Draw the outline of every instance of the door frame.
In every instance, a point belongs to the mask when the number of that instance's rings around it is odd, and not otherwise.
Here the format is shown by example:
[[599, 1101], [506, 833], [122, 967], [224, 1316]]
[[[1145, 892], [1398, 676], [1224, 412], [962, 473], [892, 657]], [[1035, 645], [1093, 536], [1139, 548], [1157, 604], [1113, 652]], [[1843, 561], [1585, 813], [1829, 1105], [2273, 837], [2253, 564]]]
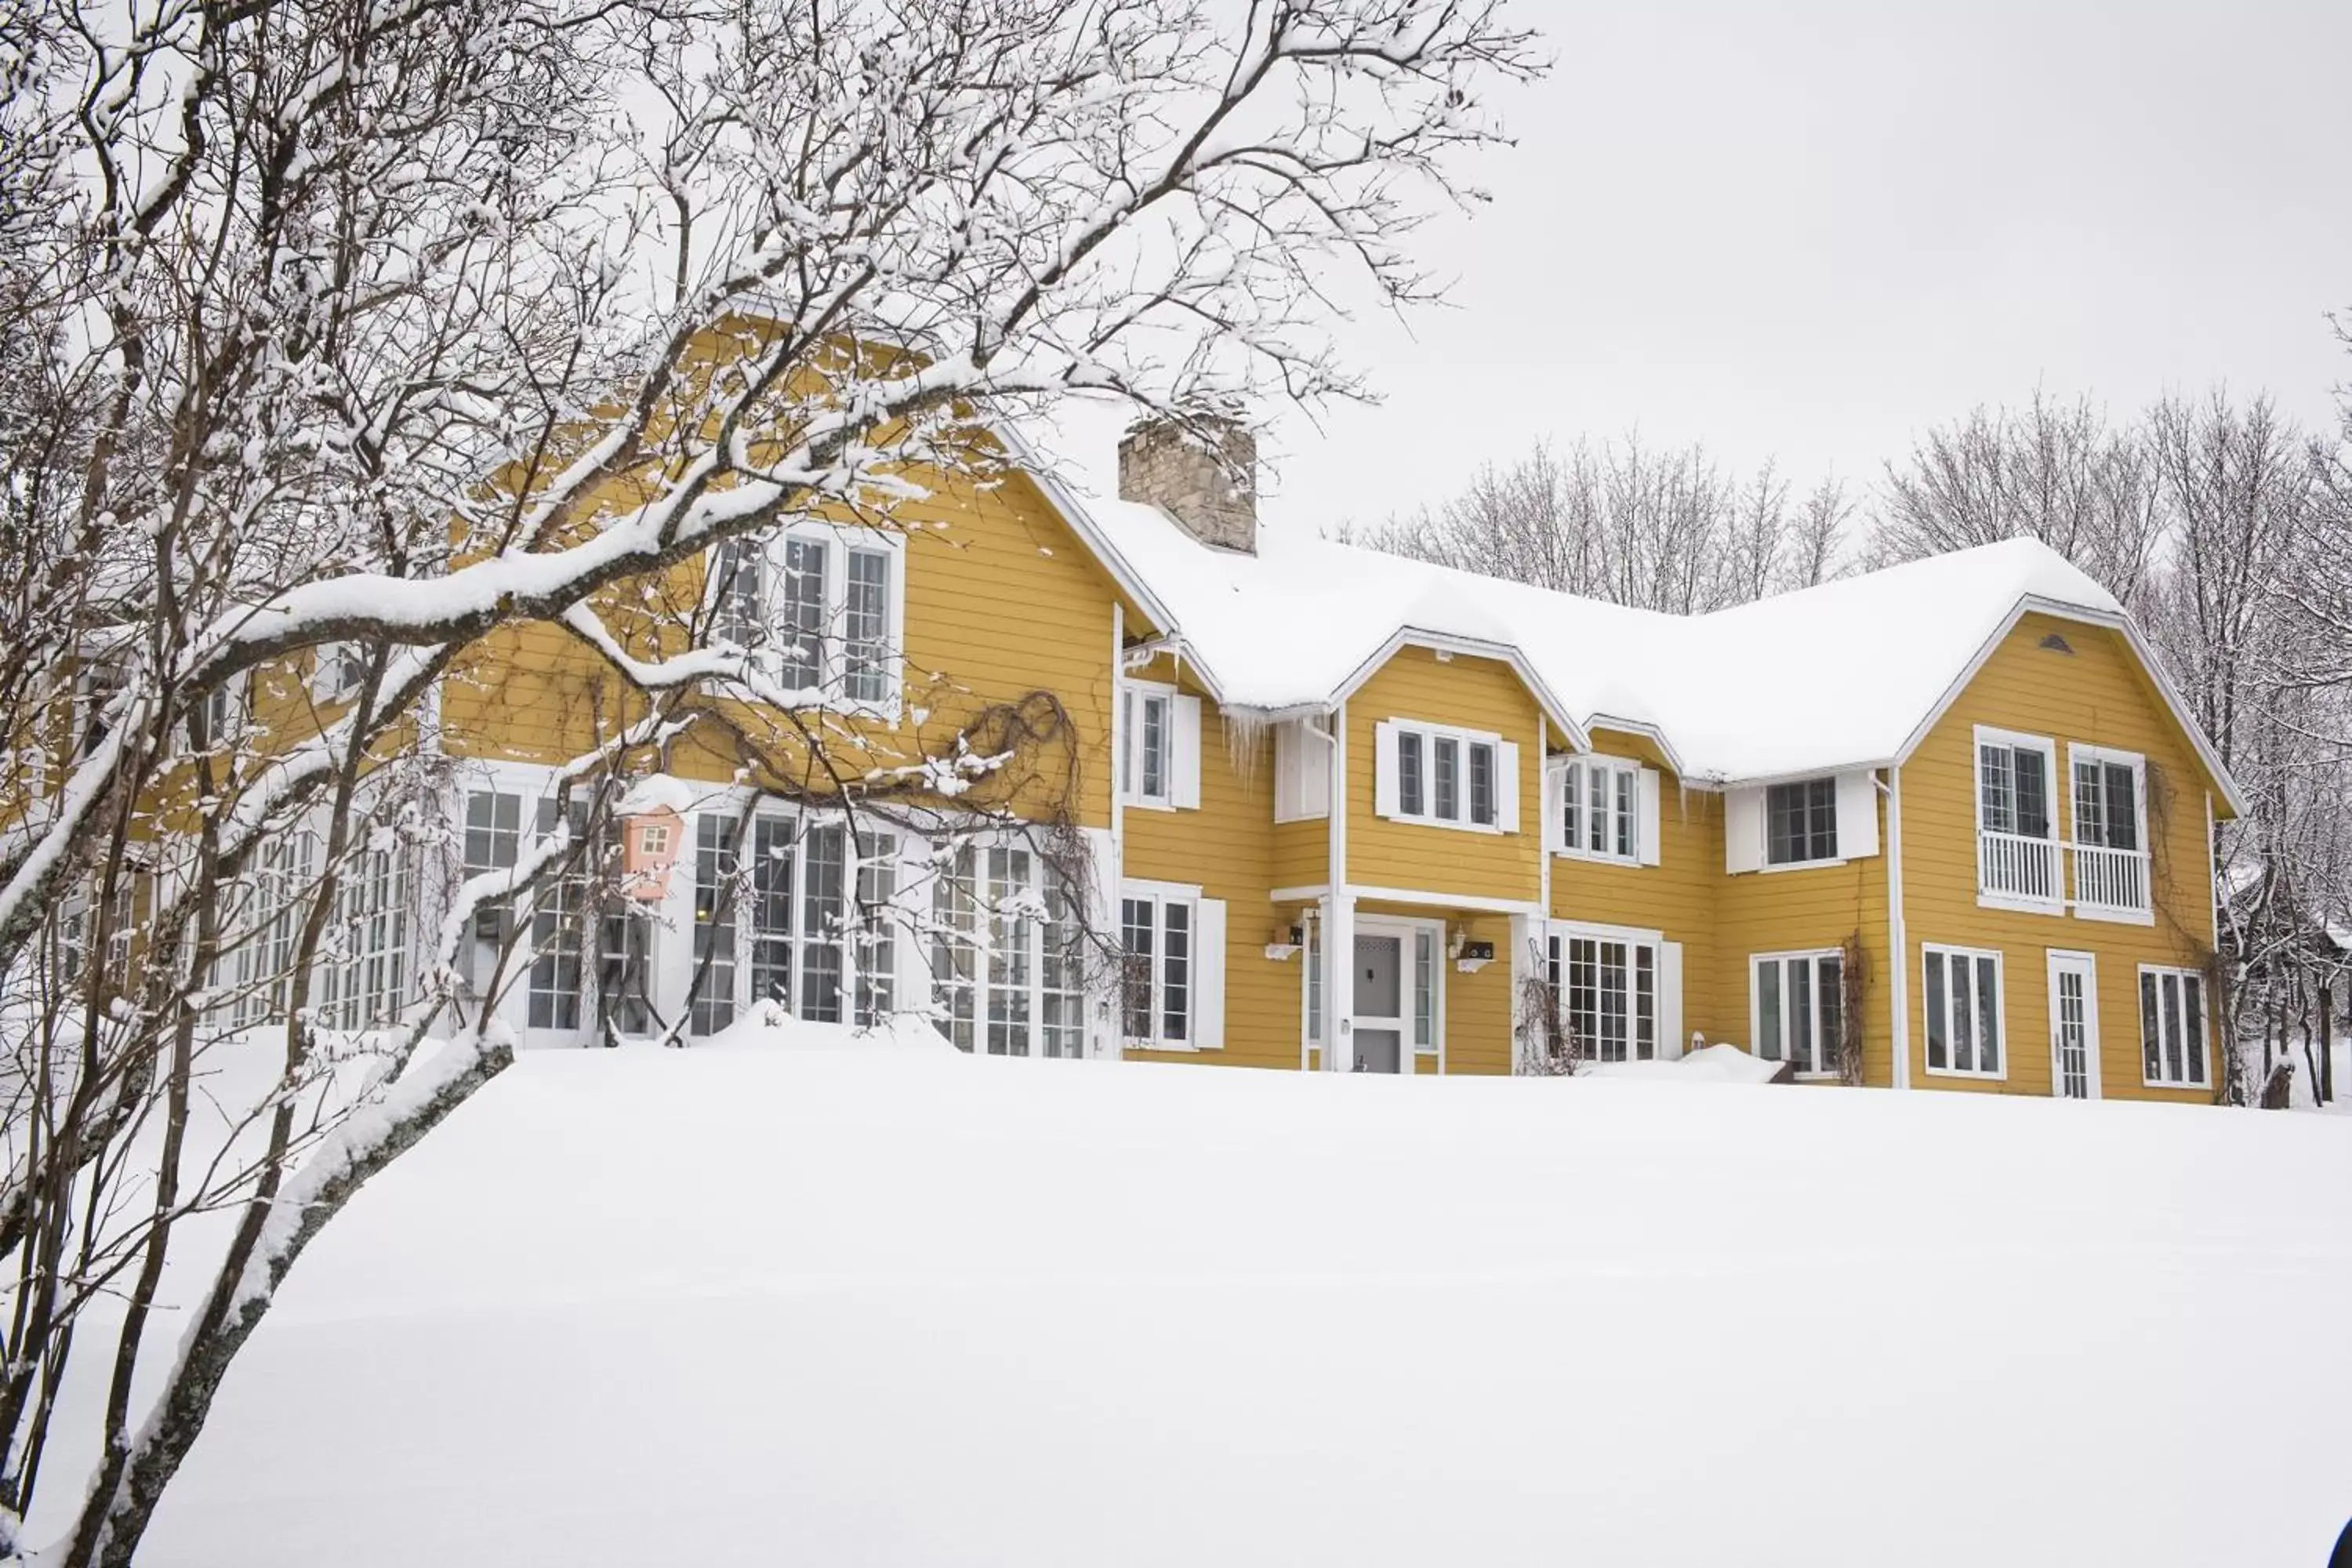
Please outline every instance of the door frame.
[[2084, 1046], [2086, 1059], [2087, 1100], [2095, 1100], [2103, 1098], [2096, 954], [2087, 950], [2046, 949], [2045, 973], [2047, 989], [2053, 1098], [2071, 1098], [2063, 1093], [2063, 1068], [2061, 1058], [2060, 991], [2057, 978], [2062, 968], [2079, 966], [2084, 977]]
[[[1401, 1014], [1395, 1018], [1400, 1046], [1399, 1077], [1420, 1075], [1422, 1058], [1413, 1039], [1415, 938], [1424, 931], [1431, 935], [1435, 954], [1433, 968], [1433, 1021], [1434, 1073], [1444, 1075], [1445, 1065], [1445, 922], [1442, 920], [1399, 915], [1359, 913], [1353, 923], [1353, 935], [1394, 936], [1399, 942], [1399, 983]], [[1357, 1014], [1353, 1006], [1352, 962], [1349, 972], [1349, 1038], [1365, 1018], [1372, 1018], [1374, 1027], [1388, 1026], [1382, 1016]], [[1348, 1070], [1353, 1072], [1354, 1053], [1350, 1047]]]

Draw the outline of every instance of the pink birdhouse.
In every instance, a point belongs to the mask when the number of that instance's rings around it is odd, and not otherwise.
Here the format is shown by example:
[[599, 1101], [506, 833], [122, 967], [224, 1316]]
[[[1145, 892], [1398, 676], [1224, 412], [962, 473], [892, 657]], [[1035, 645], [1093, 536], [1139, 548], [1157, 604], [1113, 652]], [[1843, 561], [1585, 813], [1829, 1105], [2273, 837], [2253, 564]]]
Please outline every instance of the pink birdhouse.
[[670, 875], [679, 855], [683, 836], [683, 819], [677, 812], [664, 805], [625, 817], [623, 838], [623, 868], [629, 895], [642, 901], [658, 901], [667, 896]]

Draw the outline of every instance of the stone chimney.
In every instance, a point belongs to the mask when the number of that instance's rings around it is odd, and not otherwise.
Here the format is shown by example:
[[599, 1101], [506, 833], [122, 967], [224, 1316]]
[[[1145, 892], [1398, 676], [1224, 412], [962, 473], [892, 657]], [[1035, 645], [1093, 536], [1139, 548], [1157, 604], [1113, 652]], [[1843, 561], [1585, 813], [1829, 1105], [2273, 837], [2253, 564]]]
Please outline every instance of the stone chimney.
[[1118, 493], [1121, 500], [1157, 505], [1168, 510], [1192, 537], [1212, 547], [1255, 553], [1256, 528], [1255, 493], [1256, 451], [1255, 437], [1237, 417], [1220, 413], [1202, 413], [1181, 421], [1168, 416], [1151, 416], [1129, 426], [1118, 447]]

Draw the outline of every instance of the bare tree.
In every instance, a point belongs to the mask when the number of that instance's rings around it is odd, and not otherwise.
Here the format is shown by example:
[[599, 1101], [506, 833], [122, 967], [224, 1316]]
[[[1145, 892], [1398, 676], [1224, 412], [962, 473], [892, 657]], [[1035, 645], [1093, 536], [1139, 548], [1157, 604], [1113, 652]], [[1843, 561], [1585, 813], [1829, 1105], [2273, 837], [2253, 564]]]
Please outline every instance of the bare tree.
[[2127, 607], [2134, 606], [2144, 586], [2161, 530], [2147, 455], [2131, 431], [2111, 428], [2103, 410], [2087, 399], [2061, 405], [2038, 390], [2022, 410], [1977, 408], [1962, 421], [1927, 432], [1905, 464], [1888, 463], [1873, 529], [1875, 557], [1881, 562], [1910, 559], [2027, 535], [2049, 544], [2108, 588]]
[[[60, 1461], [83, 1491], [57, 1562], [127, 1563], [228, 1366], [299, 1252], [351, 1193], [505, 1065], [508, 1045], [485, 1017], [505, 959], [467, 980], [459, 952], [570, 878], [591, 876], [627, 774], [728, 698], [796, 711], [756, 648], [650, 640], [646, 595], [704, 571], [717, 548], [808, 515], [892, 527], [929, 473], [984, 479], [1005, 458], [985, 427], [1078, 392], [1178, 413], [1220, 396], [1353, 397], [1363, 390], [1324, 331], [1336, 266], [1397, 306], [1429, 295], [1408, 237], [1432, 201], [1467, 200], [1453, 155], [1493, 141], [1481, 86], [1537, 68], [1528, 40], [1489, 0], [1264, 0], [1223, 9], [1177, 0], [820, 0], [815, 4], [561, 0], [35, 0], [0, 23], [0, 578], [13, 635], [0, 649], [0, 735], [11, 751], [0, 837], [0, 961], [8, 1138], [0, 1229], [14, 1262], [0, 1377], [0, 1552], [17, 1551], [74, 1345], [109, 1356], [100, 1449]], [[616, 701], [562, 778], [554, 827], [506, 864], [471, 867], [455, 850], [436, 696], [498, 635], [554, 627], [601, 658]], [[788, 774], [875, 812], [1030, 755], [1045, 715], [967, 703], [870, 782], [823, 722], [746, 738]], [[347, 932], [404, 863], [451, 868], [405, 986], [354, 977]], [[283, 1046], [277, 1079], [205, 1152], [196, 1084], [223, 1025], [259, 1016]], [[193, 1323], [158, 1352], [152, 1310], [192, 1215], [229, 1215], [226, 1254], [201, 1263]]]

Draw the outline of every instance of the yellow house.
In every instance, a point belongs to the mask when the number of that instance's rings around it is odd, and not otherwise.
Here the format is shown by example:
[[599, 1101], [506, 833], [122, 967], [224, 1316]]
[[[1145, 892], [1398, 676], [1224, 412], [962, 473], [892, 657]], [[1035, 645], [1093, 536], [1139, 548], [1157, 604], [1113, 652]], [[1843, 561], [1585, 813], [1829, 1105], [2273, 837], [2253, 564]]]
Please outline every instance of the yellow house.
[[[968, 1050], [1392, 1073], [1508, 1073], [1568, 1037], [1588, 1061], [1666, 1061], [1727, 1041], [1805, 1078], [1996, 1092], [2213, 1099], [2211, 823], [2236, 811], [2235, 790], [2129, 618], [2092, 582], [2042, 545], [2020, 541], [1895, 568], [1704, 617], [1636, 612], [1258, 526], [1246, 432], [1212, 426], [1222, 453], [1162, 423], [1122, 442], [1118, 498], [1088, 498], [1031, 468], [986, 487], [944, 480], [892, 531], [799, 523], [664, 588], [709, 636], [758, 647], [782, 700], [712, 708], [665, 750], [664, 773], [682, 782], [686, 858], [664, 897], [587, 921], [562, 888], [478, 934], [483, 965], [503, 935], [522, 942], [497, 1005], [530, 1044], [575, 1043], [596, 1032], [714, 1034], [762, 1001], [819, 1024], [920, 1018]], [[446, 682], [433, 720], [464, 826], [463, 871], [505, 867], [554, 818], [553, 770], [646, 705], [573, 640], [536, 631], [495, 637]], [[894, 783], [882, 809], [845, 804], [806, 775], [812, 725], [856, 752], [863, 778]], [[937, 826], [968, 806], [1038, 831], [952, 838]], [[1082, 930], [1114, 938], [1121, 958], [1108, 984], [1080, 951]], [[722, 897], [749, 867], [750, 899]]]

